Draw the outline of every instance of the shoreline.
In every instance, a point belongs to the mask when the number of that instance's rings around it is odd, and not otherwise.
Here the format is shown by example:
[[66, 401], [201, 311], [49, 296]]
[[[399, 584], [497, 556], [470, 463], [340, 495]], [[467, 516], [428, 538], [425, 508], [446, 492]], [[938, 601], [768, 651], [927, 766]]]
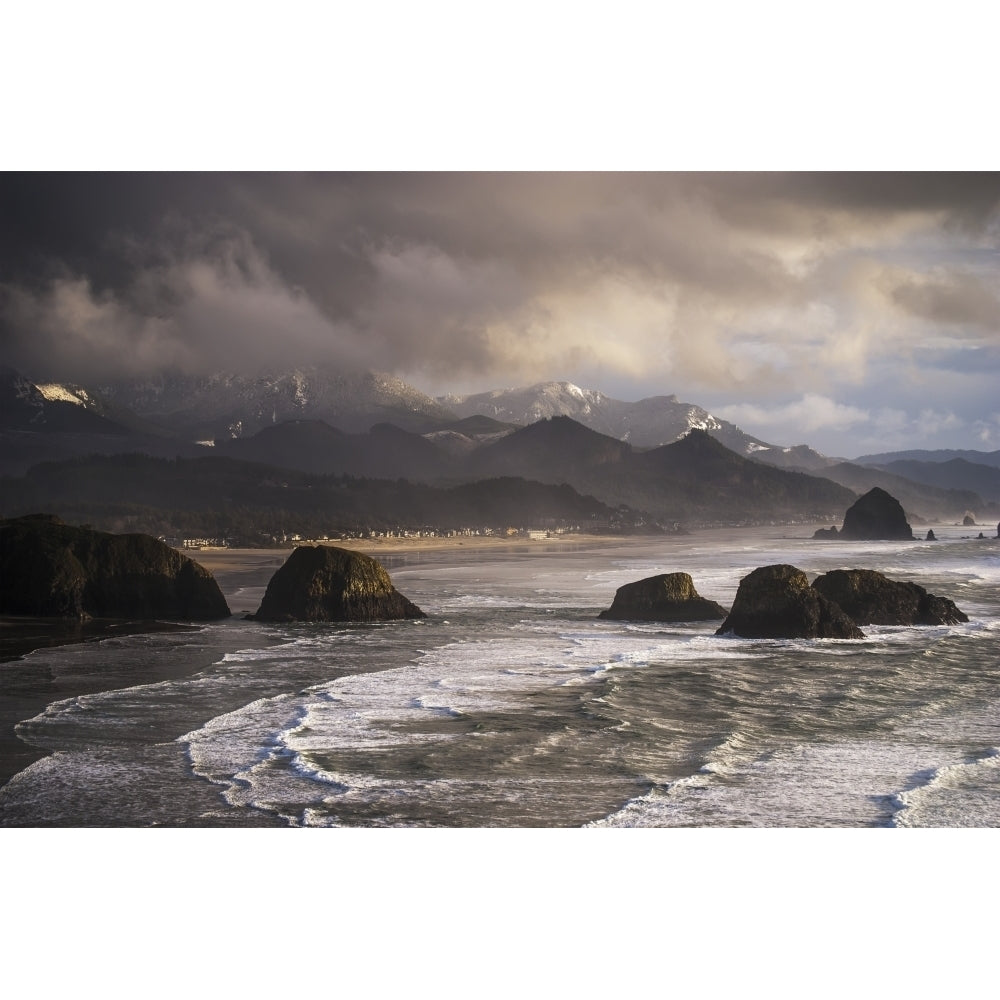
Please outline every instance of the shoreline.
[[[130, 679], [122, 675], [109, 684], [106, 679], [70, 673], [53, 676], [47, 664], [35, 662], [32, 654], [62, 646], [70, 646], [122, 636], [155, 632], [196, 630], [206, 624], [95, 618], [86, 622], [10, 616], [0, 618], [0, 790], [19, 772], [52, 753], [24, 742], [14, 733], [17, 723], [42, 713], [51, 702], [129, 686]], [[385, 561], [390, 571], [404, 563], [430, 561], [466, 553], [526, 553], [532, 558], [559, 551], [571, 551], [623, 544], [648, 545], [651, 539], [670, 536], [622, 536], [574, 534], [541, 539], [478, 537], [357, 539], [341, 540], [339, 545]], [[239, 592], [245, 587], [264, 587], [295, 546], [279, 548], [231, 548], [177, 549], [213, 574], [234, 615], [228, 621], [241, 621], [245, 612]], [[137, 676], [132, 682], [145, 684], [192, 675], [210, 664], [197, 658], [181, 669], [170, 667]]]
[[308, 539], [286, 546], [270, 548], [235, 548], [213, 547], [176, 549], [215, 574], [238, 571], [234, 563], [252, 558], [263, 564], [269, 555], [283, 563], [295, 547], [310, 545], [328, 545], [375, 556], [381, 553], [389, 555], [403, 555], [411, 553], [484, 551], [520, 549], [541, 555], [558, 548], [574, 548], [629, 544], [647, 544], [651, 541], [689, 536], [669, 534], [610, 535], [579, 533], [568, 533], [539, 539], [491, 536], [419, 537], [398, 537], [355, 539]]

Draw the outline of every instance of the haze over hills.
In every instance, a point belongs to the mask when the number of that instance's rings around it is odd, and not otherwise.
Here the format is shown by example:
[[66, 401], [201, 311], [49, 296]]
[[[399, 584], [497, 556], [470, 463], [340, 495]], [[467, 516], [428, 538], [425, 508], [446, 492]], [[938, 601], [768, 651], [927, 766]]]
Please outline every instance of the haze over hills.
[[989, 517], [995, 490], [991, 477], [953, 464], [930, 474], [901, 478], [898, 471], [839, 463], [804, 446], [782, 448], [767, 444], [695, 406], [666, 395], [628, 403], [564, 382], [541, 383], [525, 389], [431, 399], [400, 380], [372, 374], [349, 376], [321, 369], [297, 370], [253, 379], [229, 374], [198, 378], [161, 376], [95, 390], [78, 385], [36, 384], [7, 368], [0, 380], [2, 455], [0, 473], [19, 476], [39, 461], [58, 461], [94, 454], [139, 453], [174, 458], [209, 454], [309, 474], [409, 480], [443, 487], [506, 476], [562, 485], [611, 505], [623, 504], [666, 522], [708, 523], [840, 517], [854, 493], [879, 485], [896, 495], [915, 519], [953, 518], [972, 508]]
[[901, 503], [910, 522], [916, 524], [932, 520], [951, 521], [960, 520], [967, 510], [986, 512], [984, 516], [993, 516], [994, 507], [983, 497], [971, 490], [959, 488], [943, 487], [913, 481], [885, 469], [851, 463], [841, 463], [824, 470], [825, 477], [844, 486], [860, 495], [877, 486], [887, 491]]
[[974, 492], [988, 501], [1000, 502], [1000, 467], [979, 463], [974, 463], [961, 458], [938, 462], [926, 462], [907, 460], [892, 461], [880, 467], [886, 471], [911, 481], [945, 489], [961, 489]]
[[473, 454], [469, 468], [474, 472], [509, 475], [513, 472], [546, 482], [567, 482], [580, 492], [592, 494], [607, 503], [626, 503], [659, 519], [696, 523], [815, 519], [851, 504], [856, 496], [851, 491], [818, 476], [775, 468], [749, 459], [729, 449], [705, 430], [693, 429], [679, 440], [658, 448], [641, 451], [624, 442], [592, 430], [570, 418], [559, 416], [537, 422]]
[[704, 431], [692, 430], [681, 440], [657, 449], [638, 450], [625, 442], [597, 432], [568, 417], [556, 416], [513, 431], [467, 452], [447, 451], [425, 437], [387, 425], [378, 425], [366, 434], [346, 435], [320, 422], [296, 421], [264, 429], [253, 437], [218, 444], [214, 452], [257, 462], [315, 472], [387, 478], [398, 476], [438, 485], [511, 477], [557, 485], [565, 483], [577, 491], [612, 505], [623, 504], [645, 512], [657, 520], [701, 522], [823, 518], [836, 515], [853, 501], [853, 494], [826, 479], [760, 464], [731, 451]]
[[857, 464], [864, 465], [883, 466], [893, 462], [902, 461], [937, 463], [949, 462], [955, 459], [961, 459], [971, 463], [1000, 468], [1000, 451], [985, 452], [965, 449], [947, 449], [925, 450], [918, 449], [863, 455], [854, 460]]

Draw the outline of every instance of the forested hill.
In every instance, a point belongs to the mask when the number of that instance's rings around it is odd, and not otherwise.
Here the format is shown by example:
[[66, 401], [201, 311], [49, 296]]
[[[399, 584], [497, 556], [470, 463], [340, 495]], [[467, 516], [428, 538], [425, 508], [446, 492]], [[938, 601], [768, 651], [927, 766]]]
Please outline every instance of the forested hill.
[[371, 531], [493, 529], [571, 526], [589, 530], [656, 530], [641, 514], [625, 509], [614, 509], [565, 485], [547, 485], [515, 478], [496, 479], [445, 489], [406, 481], [313, 475], [220, 457], [170, 460], [135, 454], [89, 458], [34, 466], [25, 476], [0, 478], [0, 516], [14, 516], [41, 511], [57, 514], [69, 523], [86, 523], [107, 530], [234, 539], [240, 544], [260, 544], [292, 534], [320, 537]]

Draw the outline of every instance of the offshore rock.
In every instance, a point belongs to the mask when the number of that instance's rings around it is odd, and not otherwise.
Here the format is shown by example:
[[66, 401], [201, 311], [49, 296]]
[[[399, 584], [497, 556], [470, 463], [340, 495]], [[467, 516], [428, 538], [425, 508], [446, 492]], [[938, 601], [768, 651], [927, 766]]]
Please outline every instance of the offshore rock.
[[926, 541], [937, 541], [936, 536], [933, 529], [929, 529], [926, 536]]
[[213, 620], [228, 617], [231, 612], [215, 580], [206, 569], [159, 540], [144, 534], [117, 535], [65, 524], [52, 515], [33, 515], [0, 521], [0, 614], [83, 619], [102, 618]]
[[732, 610], [716, 635], [732, 633], [745, 638], [825, 638], [852, 639], [865, 638], [863, 634], [841, 608], [811, 587], [805, 573], [791, 565], [779, 564], [758, 568], [741, 580]]
[[598, 617], [602, 619], [633, 621], [684, 622], [722, 619], [726, 617], [726, 610], [715, 602], [701, 597], [697, 592], [689, 574], [680, 572], [654, 576], [624, 585], [617, 590], [611, 608], [601, 612]]
[[898, 500], [879, 487], [873, 487], [870, 491], [858, 499], [846, 512], [840, 537], [852, 540], [913, 540], [912, 529]]
[[870, 570], [855, 569], [851, 570], [835, 570], [818, 577], [812, 587], [829, 600], [835, 602], [857, 625], [950, 625], [968, 621], [968, 617], [951, 600], [930, 594], [922, 587], [914, 583], [892, 581], [880, 573]]
[[829, 528], [823, 528], [817, 529], [812, 537], [815, 539], [834, 539], [839, 537], [839, 533], [836, 526], [832, 526]]
[[255, 618], [260, 621], [282, 622], [297, 621], [345, 621], [360, 622], [423, 618], [426, 614], [395, 589], [387, 572], [377, 560], [358, 552], [331, 546], [298, 546], [271, 578]]

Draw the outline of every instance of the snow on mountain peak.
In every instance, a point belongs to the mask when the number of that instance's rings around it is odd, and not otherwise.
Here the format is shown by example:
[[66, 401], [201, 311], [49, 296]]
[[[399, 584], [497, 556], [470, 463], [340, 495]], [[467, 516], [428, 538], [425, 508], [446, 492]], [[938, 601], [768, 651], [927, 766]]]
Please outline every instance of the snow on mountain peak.
[[81, 387], [56, 383], [49, 383], [45, 384], [38, 384], [37, 388], [48, 401], [61, 401], [87, 408], [95, 405], [96, 401]]

